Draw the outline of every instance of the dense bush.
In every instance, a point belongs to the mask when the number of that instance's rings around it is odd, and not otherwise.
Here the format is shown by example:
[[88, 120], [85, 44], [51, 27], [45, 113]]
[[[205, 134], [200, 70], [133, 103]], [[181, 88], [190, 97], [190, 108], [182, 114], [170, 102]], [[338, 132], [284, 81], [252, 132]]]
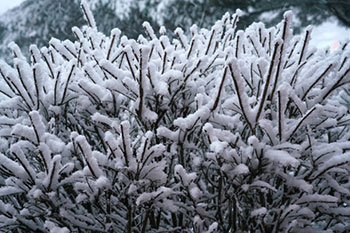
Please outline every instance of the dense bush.
[[25, 59], [17, 45], [10, 45], [14, 55], [12, 67], [1, 61], [0, 68], [0, 187], [0, 226], [3, 231], [20, 232], [273, 232], [344, 232], [350, 229], [349, 217], [350, 171], [349, 114], [334, 96], [338, 88], [349, 82], [350, 76], [349, 48], [345, 46], [335, 54], [309, 47], [311, 27], [307, 29], [303, 37], [292, 36], [291, 13], [286, 13], [283, 21], [275, 27], [267, 29], [260, 23], [253, 24], [244, 31], [234, 32], [240, 14], [224, 15], [210, 30], [191, 27], [191, 37], [186, 37], [181, 29], [175, 30], [177, 38], [170, 42], [163, 27], [158, 37], [146, 22], [143, 26], [149, 38], [139, 37], [137, 41], [123, 37], [118, 29], [114, 29], [109, 37], [97, 31], [94, 19], [84, 3], [82, 9], [89, 25], [82, 29], [72, 28], [77, 40], [73, 42], [52, 39], [48, 48], [39, 49], [34, 45], [30, 47], [31, 61]]

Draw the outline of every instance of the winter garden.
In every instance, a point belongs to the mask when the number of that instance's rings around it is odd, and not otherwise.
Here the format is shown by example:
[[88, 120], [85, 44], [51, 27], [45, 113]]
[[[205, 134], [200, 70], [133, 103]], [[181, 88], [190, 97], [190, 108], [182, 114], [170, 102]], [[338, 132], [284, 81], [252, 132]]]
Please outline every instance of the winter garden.
[[156, 33], [146, 21], [143, 25], [145, 33], [136, 40], [126, 38], [119, 29], [113, 29], [109, 36], [99, 32], [89, 7], [84, 1], [81, 6], [88, 26], [72, 29], [76, 41], [51, 39], [48, 47], [30, 46], [30, 59], [26, 58], [16, 44], [9, 44], [14, 58], [11, 64], [0, 61], [0, 229], [4, 232], [125, 232], [129, 233], [170, 232], [208, 233], [213, 232], [350, 232], [350, 147], [349, 110], [343, 103], [344, 91], [350, 80], [350, 45], [343, 43], [338, 51], [318, 50], [310, 45], [311, 26], [300, 36], [293, 36], [292, 13], [286, 12], [282, 21], [274, 27], [267, 28], [261, 23], [254, 23], [244, 30], [235, 29], [241, 13], [226, 14], [210, 28], [191, 27], [189, 36], [180, 28], [175, 29], [174, 38], [168, 37], [164, 26]]

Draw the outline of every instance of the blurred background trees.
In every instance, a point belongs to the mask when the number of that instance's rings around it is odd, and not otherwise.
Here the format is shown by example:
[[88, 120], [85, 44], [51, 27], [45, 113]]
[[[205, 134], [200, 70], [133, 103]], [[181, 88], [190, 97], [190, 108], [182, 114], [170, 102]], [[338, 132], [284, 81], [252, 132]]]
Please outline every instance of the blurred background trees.
[[[282, 19], [282, 14], [287, 10], [293, 10], [295, 16], [294, 29], [298, 34], [306, 25], [313, 24], [317, 25], [330, 18], [336, 18], [340, 24], [350, 27], [350, 15], [345, 13], [350, 11], [350, 2], [346, 0], [240, 0], [142, 0], [87, 0], [90, 4], [98, 25], [98, 29], [106, 34], [113, 28], [118, 27], [127, 37], [136, 39], [142, 31], [142, 22], [147, 21], [157, 30], [162, 24], [166, 27], [170, 36], [176, 27], [189, 28], [193, 24], [203, 27], [209, 27], [226, 12], [234, 13], [238, 7], [244, 12], [238, 25], [239, 28], [244, 28], [253, 22], [259, 20], [265, 23], [267, 27], [274, 25]], [[46, 46], [51, 36], [62, 40], [66, 39], [73, 40], [74, 34], [70, 31], [73, 25], [81, 26], [85, 23], [79, 6], [81, 0], [25, 0], [21, 5], [7, 12], [0, 17], [0, 57], [8, 57], [7, 43], [14, 40], [26, 52], [30, 44], [36, 44], [40, 46]]]
[[268, 26], [274, 25], [281, 20], [284, 12], [288, 10], [293, 10], [297, 18], [296, 25], [298, 30], [310, 24], [319, 24], [331, 17], [336, 17], [340, 23], [350, 27], [350, 16], [345, 13], [350, 11], [350, 2], [346, 0], [285, 0], [283, 1], [277, 0], [221, 0], [217, 1], [205, 0], [170, 0], [167, 7], [164, 7], [163, 16], [165, 25], [169, 28], [173, 28], [177, 25], [187, 27], [195, 23], [200, 26], [206, 26], [210, 25], [222, 15], [228, 11], [232, 13], [238, 8], [245, 12], [244, 16], [240, 19], [240, 27], [243, 28], [260, 18]]

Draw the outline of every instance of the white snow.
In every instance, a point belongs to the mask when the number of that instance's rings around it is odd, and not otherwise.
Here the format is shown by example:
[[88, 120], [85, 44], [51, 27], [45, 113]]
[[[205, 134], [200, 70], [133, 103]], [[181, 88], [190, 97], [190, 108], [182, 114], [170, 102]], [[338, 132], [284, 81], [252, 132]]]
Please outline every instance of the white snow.
[[[264, 81], [269, 72], [277, 73], [276, 67], [268, 71], [269, 64], [277, 64], [279, 55], [271, 63], [271, 51], [259, 44], [270, 33], [275, 42], [282, 43], [281, 35], [264, 29], [263, 24], [255, 24], [248, 33], [241, 31], [237, 33], [240, 37], [238, 56], [234, 56], [235, 40], [228, 39], [232, 51], [226, 50], [218, 40], [225, 25], [218, 22], [211, 31], [193, 26], [191, 30], [193, 46], [190, 53], [188, 43], [182, 47], [177, 40], [176, 49], [166, 36], [157, 37], [147, 22], [145, 26], [153, 39], [149, 41], [141, 37], [137, 40], [129, 40], [125, 37], [110, 50], [113, 55], [124, 54], [114, 61], [106, 57], [111, 38], [103, 38], [93, 29], [75, 30], [81, 39], [78, 43], [62, 42], [54, 39], [50, 42], [59, 52], [52, 50], [55, 61], [53, 75], [43, 75], [42, 85], [50, 89], [58, 69], [63, 72], [58, 88], [67, 90], [66, 97], [73, 97], [67, 107], [76, 106], [73, 111], [67, 111], [68, 124], [77, 124], [76, 128], [65, 129], [60, 118], [47, 119], [54, 111], [44, 112], [40, 107], [50, 107], [52, 98], [43, 99], [39, 109], [28, 114], [23, 110], [13, 113], [5, 111], [4, 117], [0, 117], [0, 136], [12, 137], [0, 152], [0, 169], [3, 174], [10, 173], [4, 178], [0, 178], [0, 184], [6, 186], [0, 189], [0, 196], [14, 194], [18, 191], [29, 191], [27, 196], [40, 203], [45, 196], [55, 201], [65, 184], [73, 183], [75, 198], [70, 198], [60, 206], [59, 214], [75, 225], [85, 226], [96, 223], [94, 214], [84, 212], [84, 205], [75, 204], [100, 200], [105, 189], [115, 188], [108, 201], [116, 208], [121, 204], [118, 194], [127, 192], [129, 208], [140, 208], [140, 213], [150, 206], [163, 211], [186, 211], [195, 224], [203, 224], [198, 232], [217, 232], [224, 227], [215, 222], [216, 216], [211, 216], [217, 201], [206, 201], [212, 198], [216, 199], [220, 175], [227, 176], [227, 180], [250, 195], [272, 193], [277, 197], [282, 190], [293, 191], [288, 197], [288, 204], [271, 206], [289, 223], [294, 219], [312, 218], [315, 205], [335, 206], [344, 205], [343, 194], [349, 195], [348, 186], [338, 180], [348, 181], [346, 167], [350, 161], [349, 145], [340, 141], [338, 146], [327, 143], [318, 138], [318, 118], [332, 116], [319, 127], [339, 127], [338, 117], [347, 112], [328, 101], [317, 107], [320, 111], [303, 121], [302, 116], [314, 110], [308, 99], [304, 101], [298, 96], [306, 85], [300, 80], [290, 84], [288, 77], [299, 64], [293, 65], [297, 60], [305, 62], [310, 51], [298, 56], [292, 55], [288, 68], [279, 71], [281, 75], [276, 87], [283, 96], [277, 99], [264, 93], [264, 102], [260, 102], [264, 85], [268, 93], [274, 83]], [[28, 73], [23, 84], [18, 80], [16, 69], [6, 67], [6, 74], [25, 95], [22, 100], [35, 107], [35, 87], [31, 81], [32, 65], [17, 57], [15, 63], [23, 73]], [[271, 202], [259, 203], [259, 198], [255, 198], [249, 212], [240, 211], [248, 204], [238, 191], [233, 196], [224, 189], [222, 195], [231, 195], [242, 218], [270, 216]], [[299, 79], [312, 81], [323, 63], [312, 57], [306, 71], [300, 70]], [[219, 108], [211, 110], [225, 66], [228, 71]], [[76, 53], [80, 42], [82, 46], [81, 54], [84, 58], [79, 63], [74, 57], [70, 63], [58, 58], [61, 54], [75, 57], [67, 49]], [[53, 223], [47, 221], [44, 226], [48, 232], [67, 232]], [[224, 198], [221, 205], [223, 212], [231, 209], [229, 200]], [[337, 152], [317, 149], [326, 146], [340, 148]], [[35, 47], [31, 47], [34, 51], [34, 60], [43, 59]], [[68, 87], [68, 72], [74, 69], [73, 80]], [[178, 28], [178, 37], [182, 42], [187, 39]], [[264, 31], [261, 39], [254, 33], [260, 29]], [[84, 42], [86, 36], [91, 37], [92, 46]], [[80, 207], [75, 214], [67, 206]], [[153, 126], [160, 110], [165, 112]], [[215, 62], [209, 57], [212, 53], [219, 58]], [[284, 40], [286, 52], [290, 47], [288, 40]], [[349, 213], [343, 209], [333, 210], [337, 213]], [[16, 53], [20, 53], [16, 44], [11, 44]], [[111, 34], [119, 37], [120, 31], [116, 30]], [[9, 121], [7, 115], [20, 119]], [[26, 215], [28, 209], [21, 209], [21, 214]], [[32, 155], [40, 151], [40, 159]], [[261, 115], [255, 111], [260, 104]], [[295, 53], [300, 54], [301, 42]], [[282, 127], [283, 137], [277, 138]], [[290, 12], [285, 17], [290, 21]], [[208, 42], [212, 34], [214, 41]], [[58, 109], [64, 106], [54, 104]], [[347, 63], [341, 72], [348, 68]], [[182, 153], [186, 157], [181, 161]], [[41, 158], [45, 164], [39, 164]], [[47, 95], [43, 90], [42, 97]]]
[[89, 7], [88, 3], [84, 0], [81, 1], [81, 6], [84, 12], [84, 15], [92, 28], [96, 28], [96, 23], [93, 15]]
[[309, 194], [307, 195], [303, 195], [297, 202], [297, 204], [301, 205], [302, 204], [320, 203], [336, 204], [339, 199], [336, 197], [329, 195], [313, 194]]
[[341, 26], [337, 23], [335, 19], [331, 19], [331, 20], [325, 22], [320, 25], [314, 27], [313, 29], [311, 42], [310, 43], [315, 46], [319, 48], [321, 48], [330, 47], [332, 51], [334, 51], [338, 49], [341, 43], [350, 40], [350, 29], [343, 26]]
[[23, 192], [25, 191], [19, 188], [8, 186], [3, 186], [5, 187], [1, 187], [0, 190], [0, 197], [9, 195], [18, 194]]
[[245, 174], [249, 173], [249, 168], [244, 164], [240, 164], [238, 165], [234, 168], [232, 172], [234, 176], [236, 175]]
[[253, 210], [251, 213], [251, 217], [254, 217], [264, 215], [267, 213], [267, 209], [265, 207], [261, 207], [261, 208]]
[[297, 167], [300, 163], [297, 159], [292, 156], [287, 152], [282, 150], [276, 150], [270, 149], [265, 152], [265, 156], [272, 161], [275, 162], [279, 163], [284, 166], [288, 166]]
[[89, 169], [89, 172], [97, 177], [99, 177], [103, 175], [103, 173], [98, 164], [97, 160], [95, 156], [95, 153], [93, 153], [89, 144], [84, 136], [79, 135], [79, 136], [76, 137], [76, 142], [78, 143], [79, 147], [81, 150], [80, 152], [83, 154], [85, 161]]
[[179, 178], [182, 182], [184, 186], [189, 186], [197, 177], [196, 173], [186, 173], [186, 171], [181, 164], [177, 164], [174, 169], [175, 171], [175, 176]]
[[196, 200], [201, 197], [202, 193], [201, 191], [197, 186], [193, 185], [193, 187], [191, 187], [189, 191], [191, 196], [194, 200]]
[[94, 183], [98, 186], [97, 187], [102, 189], [105, 188], [109, 188], [110, 186], [110, 182], [108, 178], [104, 176], [100, 176], [96, 181], [96, 183]]
[[255, 181], [249, 186], [253, 188], [257, 187], [255, 188], [260, 188], [269, 189], [275, 192], [277, 192], [276, 188], [275, 188], [269, 184], [263, 181], [259, 180]]
[[338, 168], [342, 165], [348, 165], [349, 162], [350, 164], [350, 153], [346, 153], [344, 154], [333, 156], [321, 166], [320, 166], [315, 175], [316, 178], [322, 174], [323, 174], [327, 171], [331, 170], [333, 168]]
[[213, 223], [209, 226], [208, 231], [204, 232], [207, 233], [211, 233], [216, 231], [217, 230], [218, 224], [219, 223], [215, 222]]
[[1, 14], [12, 8], [16, 7], [17, 6], [25, 0], [0, 0], [0, 14]]
[[50, 233], [68, 233], [70, 232], [68, 228], [66, 227], [61, 228], [61, 227], [56, 226], [56, 224], [54, 222], [47, 220], [44, 225], [48, 230], [49, 228]]

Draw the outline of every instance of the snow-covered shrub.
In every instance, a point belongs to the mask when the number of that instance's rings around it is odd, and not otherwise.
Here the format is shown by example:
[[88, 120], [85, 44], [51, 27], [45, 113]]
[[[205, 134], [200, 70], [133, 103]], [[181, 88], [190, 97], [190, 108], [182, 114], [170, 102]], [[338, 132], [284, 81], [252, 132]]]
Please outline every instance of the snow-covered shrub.
[[82, 3], [88, 26], [82, 29], [72, 28], [77, 40], [73, 42], [52, 39], [48, 48], [39, 49], [34, 45], [30, 47], [31, 61], [27, 61], [16, 44], [10, 46], [14, 55], [13, 66], [0, 62], [0, 228], [14, 232], [267, 232], [344, 232], [349, 230], [350, 167], [349, 116], [346, 109], [333, 96], [338, 88], [349, 82], [350, 76], [349, 48], [345, 48], [332, 55], [309, 47], [311, 28], [307, 28], [303, 36], [292, 36], [291, 13], [286, 13], [283, 21], [275, 27], [267, 29], [260, 23], [253, 24], [244, 31], [234, 31], [240, 14], [225, 15], [210, 30], [191, 27], [192, 36], [186, 37], [181, 29], [176, 30], [177, 39], [170, 41], [162, 27], [158, 37], [148, 23], [143, 24], [148, 38], [140, 36], [137, 41], [128, 39], [115, 28], [108, 37], [99, 32], [89, 9]]

